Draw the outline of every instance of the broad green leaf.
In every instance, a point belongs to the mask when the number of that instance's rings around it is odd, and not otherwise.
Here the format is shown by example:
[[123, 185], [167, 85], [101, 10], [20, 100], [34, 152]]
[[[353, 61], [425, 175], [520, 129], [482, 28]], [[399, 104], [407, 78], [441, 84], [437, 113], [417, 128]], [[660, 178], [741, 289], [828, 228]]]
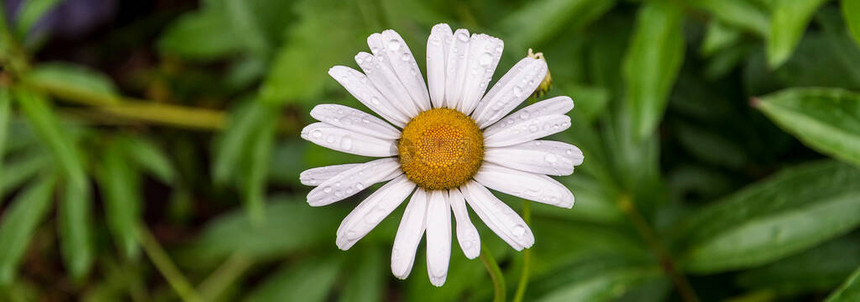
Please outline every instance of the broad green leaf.
[[218, 142], [214, 148], [215, 154], [212, 169], [214, 182], [218, 184], [225, 184], [234, 178], [239, 170], [242, 158], [247, 154], [248, 148], [259, 129], [269, 107], [255, 100], [251, 100], [237, 108], [231, 115], [228, 128]]
[[541, 45], [564, 30], [572, 28], [581, 28], [599, 18], [615, 5], [615, 1], [597, 0], [540, 0], [526, 2], [524, 7], [518, 9], [501, 20], [500, 31], [506, 33], [503, 38], [508, 45], [513, 46], [511, 51], [518, 54], [531, 47], [536, 47]]
[[155, 143], [147, 139], [138, 137], [128, 138], [123, 140], [125, 151], [132, 160], [143, 169], [147, 171], [166, 184], [173, 184], [177, 177], [177, 173], [168, 155], [161, 150]]
[[231, 23], [225, 11], [214, 9], [203, 9], [203, 10], [186, 14], [168, 26], [165, 33], [161, 35], [158, 44], [158, 50], [163, 54], [174, 56], [189, 60], [200, 61], [208, 61], [218, 59], [237, 54], [243, 50], [243, 45], [237, 42], [239, 38], [231, 27]]
[[28, 84], [33, 85], [37, 87], [62, 91], [66, 94], [81, 96], [88, 96], [92, 95], [99, 96], [96, 102], [100, 104], [117, 102], [118, 91], [111, 79], [107, 76], [99, 72], [80, 65], [56, 62], [57, 63], [45, 63], [35, 66], [33, 70], [26, 74], [26, 80]]
[[385, 293], [386, 269], [388, 264], [385, 253], [378, 247], [368, 247], [363, 249], [359, 254], [360, 258], [355, 263], [355, 267], [347, 279], [345, 287], [340, 297], [339, 302], [346, 302], [381, 301]]
[[590, 259], [596, 256], [617, 255], [630, 258], [643, 258], [648, 261], [649, 248], [635, 234], [620, 227], [613, 227], [588, 223], [555, 221], [536, 216], [533, 220], [531, 228], [537, 238], [552, 238], [552, 240], [541, 241], [541, 245], [534, 248], [532, 258], [532, 274], [535, 279], [550, 278], [559, 272], [559, 268], [577, 264], [586, 259]]
[[312, 208], [305, 203], [304, 196], [291, 198], [272, 198], [266, 208], [264, 222], [258, 226], [254, 225], [246, 213], [239, 209], [217, 218], [207, 224], [195, 243], [190, 246], [186, 254], [191, 256], [197, 262], [219, 260], [238, 252], [253, 258], [272, 258], [299, 250], [305, 250], [321, 244], [327, 248], [334, 246], [335, 232], [341, 220], [347, 213], [340, 208], [334, 207]]
[[772, 9], [772, 17], [770, 27], [770, 33], [767, 43], [767, 51], [768, 63], [770, 67], [775, 69], [784, 63], [792, 54], [795, 48], [800, 41], [813, 15], [821, 4], [827, 0], [776, 0]]
[[834, 292], [824, 301], [828, 302], [847, 302], [860, 300], [860, 267], [858, 267], [850, 277]]
[[795, 88], [782, 91], [762, 98], [755, 102], [755, 107], [763, 112], [778, 125], [812, 148], [860, 167], [860, 94], [838, 89], [808, 88]]
[[136, 258], [139, 253], [137, 228], [140, 218], [142, 205], [138, 171], [131, 167], [128, 163], [128, 159], [119, 141], [114, 141], [110, 143], [103, 152], [98, 175], [105, 207], [105, 214], [108, 228], [112, 233], [115, 243], [124, 256], [131, 259]]
[[65, 266], [73, 278], [78, 279], [84, 278], [90, 270], [94, 261], [93, 256], [93, 248], [91, 240], [92, 224], [91, 194], [89, 186], [80, 187], [63, 185], [63, 196], [58, 205], [58, 232], [60, 239], [60, 246]]
[[527, 295], [533, 297], [528, 301], [612, 301], [619, 298], [629, 291], [634, 289], [643, 284], [656, 280], [664, 279], [663, 274], [659, 267], [606, 256], [598, 256], [584, 259], [570, 265], [558, 267], [556, 273], [539, 279], [533, 279]]
[[16, 17], [16, 26], [17, 32], [20, 37], [25, 37], [37, 22], [42, 19], [42, 17], [58, 4], [63, 1], [57, 0], [27, 0], [25, 1], [21, 1], [21, 6], [17, 12]]
[[854, 38], [855, 42], [860, 46], [860, 0], [842, 0], [841, 2], [843, 15], [851, 34]]
[[51, 205], [53, 190], [56, 180], [49, 176], [32, 185], [15, 198], [8, 210], [3, 214], [0, 226], [0, 247], [0, 286], [7, 285], [13, 281], [17, 267], [23, 256], [37, 226], [48, 213]]
[[683, 19], [682, 10], [678, 7], [669, 2], [648, 2], [640, 10], [631, 44], [624, 59], [624, 78], [627, 85], [627, 102], [631, 116], [632, 126], [635, 131], [634, 136], [641, 140], [651, 136], [662, 117], [667, 103], [669, 94], [682, 64], [684, 55]]
[[[271, 46], [269, 42], [266, 38], [262, 29], [257, 22], [260, 19], [255, 15], [251, 5], [258, 1], [226, 1], [226, 10], [231, 23], [232, 30], [235, 30], [236, 36], [242, 40], [251, 53], [258, 57], [264, 57], [270, 52]], [[276, 3], [281, 1], [265, 1], [271, 3]]]
[[35, 130], [39, 134], [40, 138], [52, 153], [57, 163], [64, 174], [64, 177], [69, 184], [81, 188], [87, 185], [87, 179], [85, 170], [80, 152], [70, 137], [65, 133], [66, 131], [54, 115], [45, 97], [25, 90], [16, 90], [16, 96], [19, 104]]
[[767, 180], [757, 183], [697, 212], [680, 228], [684, 233], [681, 242], [687, 246], [682, 258], [683, 265], [687, 270], [697, 273], [713, 273], [739, 269], [766, 264], [803, 251], [830, 239], [842, 235], [860, 225], [860, 187], [855, 185], [860, 182], [860, 169], [834, 161], [824, 161], [788, 168]]
[[[276, 52], [268, 74], [259, 90], [262, 101], [273, 103], [293, 103], [310, 100], [319, 101], [313, 98], [318, 96], [326, 85], [336, 85], [335, 81], [330, 79], [327, 73], [328, 69], [336, 65], [352, 65], [353, 57], [357, 51], [363, 49], [366, 36], [365, 28], [355, 5], [339, 5], [341, 1], [331, 0], [314, 1], [306, 0], [296, 3], [295, 9], [299, 16], [296, 21], [286, 32], [285, 42]], [[413, 45], [412, 49], [419, 48]]]
[[249, 146], [248, 154], [244, 157], [246, 170], [242, 178], [241, 186], [243, 193], [243, 201], [250, 218], [255, 224], [259, 224], [264, 217], [265, 206], [264, 202], [265, 198], [268, 170], [271, 159], [271, 152], [273, 147], [276, 134], [276, 108], [268, 108], [265, 115], [260, 122], [261, 124], [254, 134]]
[[745, 29], [764, 37], [768, 36], [770, 29], [770, 19], [765, 11], [753, 3], [747, 0], [722, 0], [718, 1], [708, 0], [693, 0], [692, 4], [697, 7], [707, 10], [723, 23]]
[[797, 255], [792, 256], [760, 268], [756, 268], [742, 273], [737, 277], [737, 283], [744, 287], [754, 289], [767, 289], [788, 295], [809, 292], [828, 292], [837, 286], [851, 274], [854, 268], [860, 266], [860, 236], [848, 236], [822, 245]]
[[342, 260], [339, 256], [318, 256], [288, 264], [265, 280], [251, 292], [245, 301], [305, 301], [309, 302], [320, 301], [326, 301], [338, 274]]

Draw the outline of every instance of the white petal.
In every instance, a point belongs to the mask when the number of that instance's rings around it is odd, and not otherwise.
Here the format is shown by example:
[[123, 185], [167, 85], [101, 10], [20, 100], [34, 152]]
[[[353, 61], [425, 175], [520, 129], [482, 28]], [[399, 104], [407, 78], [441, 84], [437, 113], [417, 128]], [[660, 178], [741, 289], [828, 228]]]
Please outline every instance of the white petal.
[[472, 34], [469, 44], [469, 50], [467, 68], [468, 72], [464, 84], [460, 101], [458, 104], [458, 110], [468, 115], [475, 109], [487, 88], [496, 68], [504, 47], [503, 40], [483, 34]]
[[329, 71], [329, 75], [342, 85], [347, 91], [363, 104], [373, 111], [378, 114], [391, 123], [402, 128], [411, 119], [397, 109], [391, 102], [377, 90], [365, 75], [358, 71], [345, 66], [334, 66]]
[[465, 255], [469, 259], [474, 259], [479, 256], [481, 248], [480, 237], [476, 228], [470, 220], [463, 196], [459, 189], [451, 189], [449, 192], [449, 201], [456, 220], [456, 231], [459, 244]]
[[308, 203], [312, 206], [324, 206], [347, 198], [360, 192], [369, 186], [382, 181], [394, 172], [400, 172], [398, 159], [394, 158], [384, 158], [365, 163], [345, 171], [327, 180], [309, 192], [307, 199]]
[[[355, 60], [373, 84], [376, 89], [383, 95], [402, 113], [411, 118], [417, 115], [419, 111], [417, 107], [410, 97], [406, 89], [400, 81], [392, 68], [386, 63], [384, 58], [364, 52], [361, 52], [355, 56]], [[380, 34], [375, 34], [371, 36], [381, 40], [381, 36], [374, 36]], [[368, 37], [368, 42], [372, 39]]]
[[434, 108], [440, 108], [445, 106], [446, 65], [447, 53], [453, 38], [453, 34], [451, 28], [446, 24], [442, 23], [434, 26], [428, 39], [427, 46], [427, 73], [429, 92], [432, 102]]
[[485, 146], [489, 148], [509, 146], [526, 142], [554, 134], [565, 130], [570, 127], [571, 123], [569, 117], [565, 115], [551, 115], [514, 121], [511, 125], [505, 125], [503, 129], [499, 130], [493, 128], [502, 126], [498, 124], [492, 126], [493, 129], [487, 129], [491, 134], [485, 134]]
[[461, 98], [463, 86], [468, 75], [466, 71], [468, 64], [469, 43], [470, 39], [468, 30], [464, 29], [458, 29], [454, 34], [454, 38], [449, 46], [448, 53], [446, 57], [446, 63], [445, 106], [449, 108], [457, 108]]
[[320, 121], [340, 128], [352, 130], [356, 132], [380, 138], [394, 140], [400, 138], [400, 131], [382, 120], [362, 111], [346, 106], [334, 104], [323, 104], [315, 106], [309, 114], [314, 118]]
[[342, 222], [337, 231], [337, 246], [343, 250], [347, 250], [367, 234], [395, 209], [414, 190], [415, 186], [405, 175], [401, 175], [383, 186], [360, 203]]
[[386, 30], [381, 33], [381, 41], [378, 36], [372, 35], [373, 39], [368, 38], [368, 43], [371, 43], [371, 49], [374, 55], [384, 59], [396, 74], [398, 78], [417, 107], [422, 111], [430, 110], [430, 102], [425, 82], [413, 55], [408, 46], [397, 32], [390, 30]]
[[479, 127], [483, 129], [499, 120], [512, 111], [533, 93], [545, 76], [547, 71], [547, 65], [543, 60], [533, 59], [528, 57], [521, 60], [496, 83], [484, 97], [472, 115]]
[[432, 284], [438, 287], [444, 285], [447, 275], [451, 251], [451, 209], [447, 200], [447, 191], [431, 191], [427, 207], [426, 227], [427, 263], [429, 278]]
[[565, 114], [574, 108], [573, 102], [568, 96], [559, 96], [535, 103], [519, 110], [511, 114], [484, 130], [484, 136], [489, 136], [514, 124], [543, 116]]
[[571, 208], [574, 203], [574, 197], [570, 190], [557, 181], [545, 175], [540, 175], [524, 172], [503, 167], [489, 163], [483, 163], [479, 171], [475, 176], [476, 181], [485, 186], [500, 192], [530, 200], [564, 208]]
[[410, 274], [414, 261], [417, 249], [425, 229], [425, 223], [428, 195], [423, 189], [417, 189], [414, 193], [406, 208], [402, 218], [395, 237], [392, 251], [391, 264], [392, 273], [399, 279], [405, 279]]
[[310, 186], [317, 186], [327, 180], [345, 171], [357, 166], [362, 165], [357, 163], [355, 164], [349, 164], [335, 165], [313, 168], [301, 172], [300, 177], [300, 182], [305, 185]]
[[534, 237], [528, 225], [508, 206], [496, 197], [487, 189], [482, 185], [474, 181], [470, 181], [465, 185], [460, 188], [460, 189], [468, 203], [482, 221], [502, 239], [518, 251], [532, 246], [534, 242]]
[[575, 146], [562, 142], [542, 140], [537, 140], [516, 145], [497, 148], [488, 148], [485, 150], [484, 161], [491, 162], [503, 166], [523, 171], [549, 175], [556, 175], [560, 176], [573, 174], [574, 166], [580, 165], [583, 160], [583, 155], [580, 149]]
[[316, 144], [330, 149], [353, 154], [375, 157], [385, 157], [392, 156], [397, 154], [397, 150], [393, 140], [388, 140], [370, 136], [326, 124], [326, 123], [319, 122], [306, 126], [301, 133], [301, 137]]

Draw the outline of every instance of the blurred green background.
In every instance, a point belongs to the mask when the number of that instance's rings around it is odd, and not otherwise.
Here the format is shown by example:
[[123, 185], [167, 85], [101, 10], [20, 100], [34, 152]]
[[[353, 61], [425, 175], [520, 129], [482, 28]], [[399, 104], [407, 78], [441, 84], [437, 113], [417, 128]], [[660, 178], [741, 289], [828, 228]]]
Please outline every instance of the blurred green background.
[[[390, 250], [402, 207], [346, 253], [335, 247], [335, 231], [342, 218], [372, 189], [329, 207], [311, 208], [304, 199], [309, 189], [298, 182], [299, 171], [316, 166], [365, 161], [304, 142], [297, 136], [314, 104], [335, 103], [366, 109], [325, 74], [332, 65], [354, 66], [352, 55], [366, 50], [366, 36], [392, 27], [406, 39], [423, 70], [426, 39], [432, 25], [443, 22], [500, 37], [506, 44], [496, 80], [531, 48], [545, 53], [554, 82], [548, 96], [569, 95], [575, 100], [572, 128], [552, 138], [574, 143], [584, 151], [585, 161], [572, 176], [559, 178], [578, 198], [571, 211], [534, 203], [530, 221], [535, 234], [525, 301], [860, 301], [860, 58], [860, 0], [681, 0], [671, 1], [551, 0], [517, 1], [317, 0], [153, 0], [5, 0], [0, 29], [0, 301], [485, 301], [493, 299], [493, 284], [480, 260], [466, 260], [455, 242], [447, 284], [437, 289], [428, 282], [421, 246], [411, 276], [405, 282], [392, 277], [389, 267]], [[522, 273], [524, 259], [473, 217], [485, 243], [502, 266], [508, 299], [514, 298]], [[524, 201], [502, 196], [517, 212]]]

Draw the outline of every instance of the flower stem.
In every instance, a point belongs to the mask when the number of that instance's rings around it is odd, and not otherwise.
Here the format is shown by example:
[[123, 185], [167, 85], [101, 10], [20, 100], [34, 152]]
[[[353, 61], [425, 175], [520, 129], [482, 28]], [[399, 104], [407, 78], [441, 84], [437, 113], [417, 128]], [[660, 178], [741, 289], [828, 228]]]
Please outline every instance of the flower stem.
[[629, 215], [633, 223], [637, 230], [656, 255], [660, 258], [661, 266], [665, 274], [671, 279], [678, 291], [683, 301], [688, 302], [698, 302], [699, 300], [695, 292], [686, 277], [677, 270], [674, 260], [665, 247], [661, 244], [656, 233], [638, 210], [629, 195], [623, 194], [618, 199], [618, 205], [622, 211]]
[[140, 243], [144, 250], [160, 273], [161, 273], [170, 285], [183, 301], [199, 302], [203, 301], [200, 295], [194, 289], [174, 264], [154, 237], [149, 231], [146, 226], [141, 224], [138, 229]]
[[[523, 250], [523, 263], [522, 270], [515, 295], [513, 301], [518, 302], [522, 302], [527, 288], [530, 276], [531, 248]], [[524, 202], [522, 216], [527, 225], [530, 225], [530, 219], [531, 213], [530, 206], [531, 202], [526, 200]]]
[[492, 255], [482, 242], [480, 257], [481, 260], [485, 266], [492, 280], [494, 288], [494, 302], [504, 302], [506, 293], [504, 277], [496, 261]]

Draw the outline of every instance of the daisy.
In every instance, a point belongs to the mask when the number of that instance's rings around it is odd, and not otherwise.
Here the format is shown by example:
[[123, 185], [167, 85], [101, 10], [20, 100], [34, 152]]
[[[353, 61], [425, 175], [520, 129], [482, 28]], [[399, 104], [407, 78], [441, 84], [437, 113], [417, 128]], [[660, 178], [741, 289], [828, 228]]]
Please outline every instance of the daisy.
[[366, 163], [337, 165], [309, 169], [300, 174], [303, 185], [316, 186], [307, 196], [310, 206], [323, 206], [348, 198], [376, 183], [387, 182], [359, 204], [343, 221], [337, 231], [336, 245], [343, 250], [349, 249], [411, 195], [395, 237], [391, 259], [392, 273], [403, 280], [410, 274], [420, 239], [426, 234], [427, 264], [430, 282], [439, 287], [446, 281], [452, 243], [451, 212], [455, 219], [457, 241], [468, 259], [479, 257], [481, 246], [478, 231], [470, 220], [467, 205], [498, 236], [518, 251], [533, 246], [534, 236], [521, 217], [488, 189], [534, 201], [565, 208], [573, 207], [575, 197], [566, 187], [547, 175], [569, 175], [584, 159], [578, 147], [566, 143], [537, 139], [566, 130], [570, 125], [570, 118], [565, 114], [575, 106], [569, 97], [563, 96], [541, 101], [508, 115], [533, 93], [548, 72], [545, 60], [527, 57], [519, 61], [485, 94], [503, 50], [503, 40], [483, 34], [471, 34], [465, 29], [451, 30], [447, 24], [434, 25], [427, 44], [427, 85], [410, 50], [399, 34], [392, 30], [372, 34], [367, 40], [371, 53], [360, 52], [354, 58], [363, 72], [344, 66], [334, 66], [328, 73], [363, 104], [382, 118], [345, 106], [333, 104], [317, 105], [309, 114], [319, 121], [302, 129], [302, 138], [324, 147], [343, 152], [381, 158]]

